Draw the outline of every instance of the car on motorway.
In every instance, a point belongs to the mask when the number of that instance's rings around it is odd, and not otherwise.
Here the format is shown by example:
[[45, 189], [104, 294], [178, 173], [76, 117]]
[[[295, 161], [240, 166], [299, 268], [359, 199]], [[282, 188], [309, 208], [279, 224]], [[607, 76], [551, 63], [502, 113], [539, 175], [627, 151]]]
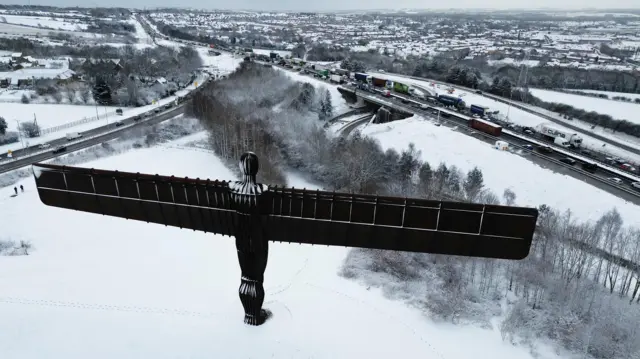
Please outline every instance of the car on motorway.
[[598, 167], [598, 165], [594, 163], [591, 163], [586, 162], [582, 163], [582, 169], [589, 172], [593, 173], [597, 171]]
[[567, 157], [563, 157], [565, 158], [561, 158], [559, 161], [572, 166], [576, 164], [576, 160], [572, 159], [574, 158]]
[[66, 146], [57, 146], [57, 148], [56, 146], [52, 152], [54, 154], [60, 153], [66, 151]]
[[162, 111], [162, 108], [160, 107], [155, 108], [153, 111], [155, 112], [153, 113], [158, 113]]
[[524, 144], [522, 147], [527, 150], [531, 151], [535, 148], [532, 145], [528, 144]]
[[548, 153], [553, 153], [553, 149], [551, 147], [547, 146], [538, 146], [537, 148], [539, 152]]
[[622, 179], [615, 177], [610, 177], [608, 178], [607, 179], [607, 180], [616, 184], [618, 184], [618, 185], [623, 183]]
[[637, 190], [640, 190], [640, 182], [633, 182], [632, 184], [631, 182], [631, 187]]
[[122, 116], [123, 114], [123, 110], [121, 108], [117, 108], [119, 109], [116, 109], [116, 114]]
[[476, 94], [480, 94], [481, 96], [482, 92], [481, 90], [476, 90], [475, 92]]
[[44, 144], [41, 144], [37, 147], [40, 149], [46, 149], [50, 147], [50, 144], [46, 143], [42, 143]]
[[116, 121], [115, 124], [116, 127], [119, 127], [125, 124], [124, 123], [123, 121]]

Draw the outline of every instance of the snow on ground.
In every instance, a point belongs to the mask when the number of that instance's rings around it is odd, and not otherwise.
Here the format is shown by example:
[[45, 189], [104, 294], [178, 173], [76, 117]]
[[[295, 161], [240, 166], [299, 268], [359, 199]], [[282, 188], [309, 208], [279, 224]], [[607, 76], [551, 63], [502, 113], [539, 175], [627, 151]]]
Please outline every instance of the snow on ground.
[[626, 120], [630, 122], [640, 124], [640, 119], [635, 115], [640, 109], [640, 104], [621, 101], [615, 101], [587, 96], [547, 90], [537, 89], [530, 89], [530, 92], [535, 96], [546, 102], [553, 102], [566, 104], [581, 109], [588, 111], [594, 111], [598, 113], [611, 115], [614, 119]]
[[135, 31], [134, 36], [138, 39], [139, 45], [146, 45], [153, 46], [153, 40], [150, 35], [146, 32], [144, 28], [140, 23], [135, 16], [131, 16], [129, 22], [134, 25], [135, 29]]
[[[16, 241], [29, 241], [35, 246], [30, 256], [0, 258], [0, 330], [3, 334], [0, 358], [40, 359], [45, 352], [49, 357], [79, 358], [150, 358], [203, 357], [387, 358], [396, 357], [471, 358], [483, 353], [497, 359], [531, 359], [528, 350], [502, 342], [499, 330], [434, 323], [402, 302], [385, 299], [379, 290], [367, 288], [337, 275], [348, 249], [271, 243], [265, 282], [266, 296], [265, 307], [274, 311], [274, 317], [262, 327], [249, 327], [242, 323], [243, 311], [237, 295], [240, 275], [233, 238], [43, 206], [37, 195], [32, 177], [16, 184], [25, 186], [26, 192], [10, 199], [12, 188], [0, 188], [0, 218], [4, 218], [3, 237]], [[89, 167], [206, 178], [233, 179], [230, 171], [212, 154], [166, 148], [140, 149], [84, 164]], [[312, 188], [311, 184], [290, 175], [291, 186]], [[542, 346], [543, 358], [560, 358]]]
[[[574, 131], [568, 128], [555, 123], [552, 123], [541, 117], [523, 110], [478, 94], [456, 88], [452, 94], [448, 94], [447, 90], [450, 86], [436, 83], [435, 86], [431, 86], [432, 82], [426, 80], [422, 81], [383, 73], [368, 73], [374, 76], [378, 76], [409, 85], [416, 85], [434, 92], [439, 95], [444, 94], [460, 97], [466, 102], [467, 106], [474, 104], [487, 107], [491, 110], [498, 110], [502, 116], [507, 116], [509, 121], [522, 126], [535, 127], [542, 123], [547, 123], [556, 128], [565, 130], [573, 133]], [[640, 156], [632, 152], [608, 144], [593, 137], [581, 134], [584, 146], [593, 150], [602, 151], [604, 150], [612, 155], [629, 160], [636, 163], [640, 163]], [[572, 125], [579, 126], [587, 131], [595, 132], [601, 135], [605, 135], [615, 140], [631, 146], [637, 146], [640, 150], [640, 141], [636, 138], [631, 137], [623, 134], [612, 134], [611, 131], [606, 131], [602, 129], [591, 130], [591, 125], [575, 120], [570, 121]], [[528, 106], [538, 111], [564, 121], [570, 122], [559, 115], [559, 114], [532, 106]], [[583, 98], [589, 97], [579, 96]]]
[[[330, 133], [336, 133], [340, 131], [344, 126], [362, 117], [367, 114], [361, 113], [357, 114], [343, 118], [339, 120], [335, 121], [327, 128]], [[369, 116], [373, 117], [373, 114], [369, 114]]]
[[62, 19], [57, 19], [47, 16], [32, 16], [10, 15], [2, 14], [0, 17], [6, 20], [5, 23], [43, 28], [50, 28], [56, 30], [64, 30], [68, 31], [87, 30], [88, 25], [77, 20], [75, 21], [70, 21]]
[[334, 111], [333, 110], [334, 116], [345, 112], [349, 110], [348, 104], [339, 91], [336, 85], [330, 84], [323, 81], [294, 72], [279, 68], [280, 67], [273, 67], [278, 69], [294, 80], [296, 81], [309, 83], [317, 89], [328, 89], [331, 95], [331, 98]]
[[0, 34], [14, 36], [40, 36], [47, 37], [51, 33], [66, 34], [80, 37], [89, 38], [103, 38], [105, 35], [94, 33], [77, 31], [59, 30], [55, 30], [32, 27], [27, 26], [4, 23], [0, 22]]
[[596, 94], [601, 94], [608, 95], [610, 100], [612, 97], [619, 96], [629, 98], [633, 100], [640, 98], [640, 94], [634, 93], [614, 92], [610, 91], [588, 90], [584, 90], [564, 89], [567, 91], [577, 91]]
[[[201, 84], [209, 77], [201, 73], [192, 84], [183, 89], [176, 92], [175, 96], [171, 96], [161, 99], [154, 104], [134, 108], [128, 107], [123, 107], [123, 116], [114, 115], [116, 107], [93, 106], [60, 105], [46, 104], [48, 105], [30, 104], [2, 104], [2, 110], [8, 109], [9, 105], [24, 106], [27, 107], [14, 107], [11, 113], [15, 116], [7, 116], [6, 113], [11, 111], [3, 111], [4, 116], [6, 116], [9, 131], [15, 131], [18, 125], [14, 119], [23, 119], [19, 122], [33, 121], [33, 115], [36, 114], [39, 126], [43, 129], [63, 124], [82, 119], [83, 117], [75, 117], [71, 118], [67, 116], [67, 113], [76, 111], [81, 114], [86, 113], [85, 117], [96, 117], [96, 108], [98, 112], [97, 120], [75, 126], [34, 138], [24, 139], [25, 143], [25, 147], [41, 144], [65, 137], [66, 133], [71, 132], [82, 132], [106, 125], [115, 121], [129, 118], [148, 111], [173, 101], [178, 97], [183, 96], [196, 88], [195, 83]], [[23, 148], [23, 144], [19, 142], [8, 144], [0, 145], [0, 154], [5, 154], [9, 150], [14, 151]], [[66, 106], [69, 110], [66, 109], [58, 106]], [[80, 108], [84, 113], [76, 109]]]
[[485, 186], [501, 197], [504, 190], [510, 187], [517, 195], [517, 205], [537, 207], [543, 203], [559, 210], [571, 209], [580, 219], [596, 219], [615, 206], [628, 223], [640, 218], [640, 207], [622, 200], [615, 196], [572, 177], [552, 172], [515, 154], [496, 150], [491, 145], [450, 129], [444, 126], [438, 127], [416, 115], [409, 119], [383, 124], [371, 124], [361, 130], [362, 134], [377, 139], [385, 150], [391, 148], [401, 151], [406, 149], [409, 143], [414, 143], [417, 149], [421, 151], [423, 160], [428, 161], [432, 167], [438, 166], [441, 161], [449, 165], [455, 165], [465, 173], [476, 166], [483, 171]]
[[209, 67], [213, 70], [219, 74], [224, 75], [228, 74], [236, 70], [239, 66], [242, 61], [242, 59], [234, 57], [234, 56], [226, 52], [222, 52], [219, 56], [213, 56], [208, 54], [209, 48], [199, 47], [195, 49], [199, 52], [199, 53], [203, 63], [203, 66]]
[[86, 118], [96, 117], [96, 111], [102, 117], [105, 113], [105, 108], [108, 115], [110, 116], [115, 114], [116, 107], [109, 106], [105, 107], [101, 106], [52, 104], [33, 104], [11, 103], [4, 103], [1, 105], [2, 111], [2, 115], [7, 121], [9, 131], [16, 131], [18, 126], [16, 120], [20, 122], [33, 122], [35, 116], [39, 126], [43, 129], [61, 125]]

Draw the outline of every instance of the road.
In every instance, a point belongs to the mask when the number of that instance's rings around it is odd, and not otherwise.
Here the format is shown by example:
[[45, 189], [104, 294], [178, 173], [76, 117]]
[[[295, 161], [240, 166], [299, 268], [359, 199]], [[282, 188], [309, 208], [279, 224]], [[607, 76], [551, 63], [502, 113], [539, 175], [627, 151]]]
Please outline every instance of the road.
[[[492, 145], [498, 140], [506, 140], [512, 145], [512, 149], [519, 150], [520, 155], [541, 166], [557, 173], [568, 175], [580, 180], [635, 204], [640, 206], [640, 192], [629, 188], [629, 181], [619, 185], [607, 179], [618, 175], [601, 167], [594, 173], [589, 173], [579, 168], [579, 162], [574, 166], [558, 161], [566, 156], [555, 152], [544, 154], [533, 151], [525, 147], [531, 145], [527, 141], [504, 133], [500, 139], [468, 128], [466, 121], [454, 116], [435, 119], [433, 113], [403, 104], [401, 99], [395, 97], [390, 100], [379, 95], [368, 94], [365, 96], [372, 96], [379, 101], [391, 102], [393, 106], [410, 113], [415, 113], [451, 127], [458, 126], [460, 131]], [[341, 135], [346, 136], [363, 123], [364, 119], [359, 119], [341, 129]], [[608, 140], [608, 142], [618, 146], [617, 142]], [[503, 102], [507, 100], [500, 98], [493, 98]], [[289, 69], [273, 64], [271, 64], [285, 70]], [[545, 119], [550, 116], [539, 114]], [[522, 106], [513, 102], [513, 106]], [[530, 112], [532, 109], [524, 109]], [[593, 136], [587, 130], [588, 135]]]
[[[636, 146], [632, 146], [612, 138], [598, 134], [549, 115], [531, 105], [525, 104], [512, 100], [495, 95], [482, 92], [481, 96], [510, 105], [522, 110], [540, 117], [545, 120], [549, 121], [570, 129], [586, 136], [589, 136], [613, 146], [621, 148], [635, 154], [640, 155], [640, 149]], [[473, 93], [477, 90], [461, 86], [423, 78], [393, 73], [389, 73], [390, 75], [408, 78], [419, 81], [426, 81], [448, 86]]]
[[368, 113], [368, 114], [362, 116], [346, 124], [338, 130], [338, 134], [339, 133], [341, 137], [345, 138], [349, 136], [353, 130], [365, 123], [369, 122], [373, 115], [372, 113]]
[[[357, 91], [357, 96], [384, 101], [404, 111], [418, 114], [423, 117], [451, 128], [456, 127], [458, 132], [471, 136], [493, 146], [497, 140], [503, 140], [510, 143], [512, 152], [554, 172], [570, 176], [587, 183], [632, 203], [640, 206], [640, 192], [629, 187], [628, 182], [618, 185], [608, 180], [609, 177], [616, 177], [616, 175], [604, 169], [600, 168], [594, 173], [583, 171], [577, 162], [575, 166], [568, 165], [558, 160], [567, 156], [555, 152], [542, 154], [524, 147], [531, 144], [528, 141], [503, 133], [500, 139], [470, 128], [465, 120], [453, 116], [447, 117], [442, 116], [438, 119], [431, 110], [424, 110], [404, 104], [400, 98], [389, 98], [362, 91]], [[351, 131], [358, 127], [354, 126]]]
[[[164, 112], [161, 112], [149, 118], [135, 122], [132, 118], [122, 120], [124, 125], [117, 129], [114, 124], [111, 124], [90, 130], [83, 133], [85, 140], [70, 142], [63, 138], [50, 142], [51, 147], [45, 152], [31, 156], [27, 156], [23, 158], [17, 157], [13, 160], [9, 161], [4, 161], [0, 166], [0, 173], [4, 173], [16, 169], [35, 163], [44, 161], [55, 157], [64, 155], [120, 137], [125, 133], [137, 129], [154, 125], [172, 118], [184, 113], [185, 107], [185, 103]], [[53, 148], [60, 145], [66, 145], [67, 151], [56, 154], [52, 153]], [[104, 132], [112, 130], [106, 133]]]

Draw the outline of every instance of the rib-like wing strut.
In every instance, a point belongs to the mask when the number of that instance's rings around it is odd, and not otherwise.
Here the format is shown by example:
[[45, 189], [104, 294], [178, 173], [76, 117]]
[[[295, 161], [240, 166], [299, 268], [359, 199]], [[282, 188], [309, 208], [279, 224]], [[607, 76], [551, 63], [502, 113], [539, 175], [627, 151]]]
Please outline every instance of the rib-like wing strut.
[[[258, 197], [259, 213], [265, 218], [261, 222], [270, 240], [276, 241], [432, 253], [494, 258], [521, 259], [528, 255], [538, 214], [537, 209], [476, 204], [433, 201], [407, 198], [387, 197], [270, 187]], [[237, 215], [230, 191], [229, 182], [215, 181], [41, 164], [37, 164], [33, 167], [40, 198], [46, 205], [232, 236]]]

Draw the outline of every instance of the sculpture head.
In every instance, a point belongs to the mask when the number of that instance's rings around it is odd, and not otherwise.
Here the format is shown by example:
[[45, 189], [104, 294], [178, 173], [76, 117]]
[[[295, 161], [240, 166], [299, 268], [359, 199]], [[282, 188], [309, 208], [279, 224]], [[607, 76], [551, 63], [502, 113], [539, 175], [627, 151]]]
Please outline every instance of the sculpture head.
[[259, 163], [258, 158], [256, 154], [252, 152], [245, 152], [240, 159], [239, 165], [241, 170], [245, 176], [249, 176], [254, 177], [256, 176], [259, 168]]

